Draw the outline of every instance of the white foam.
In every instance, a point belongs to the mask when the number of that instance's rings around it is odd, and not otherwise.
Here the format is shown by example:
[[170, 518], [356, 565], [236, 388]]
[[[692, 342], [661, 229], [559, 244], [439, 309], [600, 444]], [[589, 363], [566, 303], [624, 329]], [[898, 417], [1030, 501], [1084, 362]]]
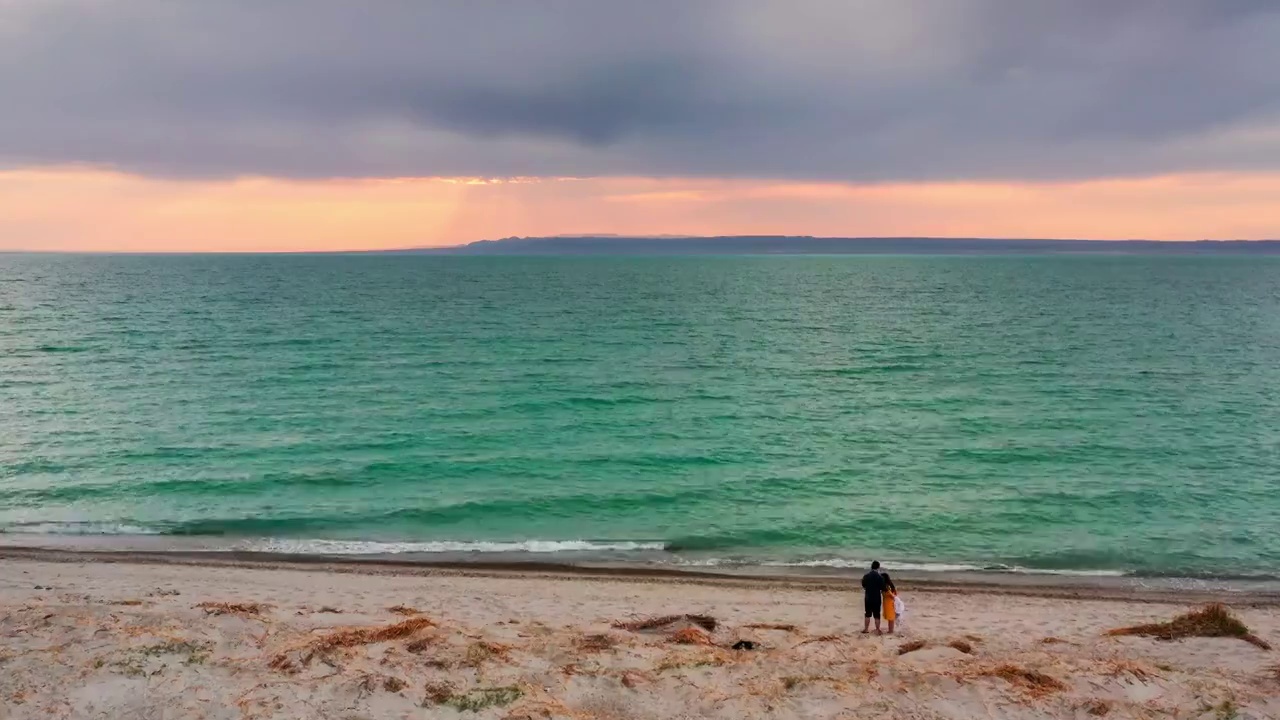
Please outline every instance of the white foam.
[[[897, 570], [923, 572], [993, 572], [1019, 574], [1036, 574], [1093, 577], [1122, 577], [1127, 575], [1125, 571], [1113, 570], [1063, 570], [967, 564], [893, 562], [886, 564], [885, 569], [891, 572]], [[783, 567], [802, 567], [848, 569], [863, 569], [869, 567], [869, 561], [837, 558], [785, 562], [781, 561], [753, 562], [749, 560], [737, 560], [713, 558], [681, 559], [676, 564], [693, 567], [740, 566]]]
[[345, 541], [313, 539], [301, 540], [268, 538], [243, 542], [236, 545], [237, 550], [294, 554], [367, 555], [418, 553], [515, 553], [614, 552], [656, 551], [664, 548], [664, 543], [646, 542], [610, 542], [533, 540], [516, 542], [470, 542], [456, 541], [410, 542]]
[[39, 523], [18, 524], [0, 527], [0, 532], [7, 534], [51, 535], [157, 535], [161, 533], [157, 529], [127, 524], [104, 522], [43, 522]]

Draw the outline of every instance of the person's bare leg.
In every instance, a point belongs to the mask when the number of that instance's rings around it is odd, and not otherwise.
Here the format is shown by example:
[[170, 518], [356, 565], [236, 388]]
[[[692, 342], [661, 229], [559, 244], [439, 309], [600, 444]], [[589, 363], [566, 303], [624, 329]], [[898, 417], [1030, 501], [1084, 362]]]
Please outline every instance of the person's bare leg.
[[882, 634], [881, 627], [881, 620], [879, 617], [875, 617], [875, 622], [876, 634]]
[[887, 621], [888, 625], [888, 634], [894, 634], [895, 630], [895, 622], [896, 621], [892, 620]]
[[865, 634], [869, 632], [871, 619], [869, 616], [864, 619], [864, 628], [862, 632]]

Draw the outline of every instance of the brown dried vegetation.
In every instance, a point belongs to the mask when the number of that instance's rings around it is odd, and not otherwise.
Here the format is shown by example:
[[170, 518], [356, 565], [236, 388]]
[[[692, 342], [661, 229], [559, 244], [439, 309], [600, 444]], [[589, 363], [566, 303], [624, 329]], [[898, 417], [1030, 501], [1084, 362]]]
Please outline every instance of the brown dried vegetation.
[[692, 614], [661, 616], [631, 621], [614, 623], [613, 627], [633, 632], [653, 631], [663, 629], [680, 622], [685, 621], [702, 628], [708, 632], [714, 632], [718, 625], [718, 621], [711, 616]]
[[905, 655], [905, 654], [923, 649], [927, 643], [923, 640], [916, 640], [905, 643], [898, 648], [898, 655]]
[[770, 623], [753, 623], [743, 626], [748, 629], [769, 630], [776, 630], [793, 633], [798, 631], [797, 625], [792, 624]]
[[608, 651], [616, 645], [616, 641], [608, 635], [604, 634], [590, 634], [579, 638], [576, 644], [578, 651], [587, 653]]
[[982, 673], [983, 675], [1001, 678], [1014, 685], [1021, 687], [1031, 693], [1037, 695], [1066, 690], [1066, 685], [1057, 679], [1043, 673], [1010, 664], [1004, 664]]
[[676, 644], [687, 645], [712, 645], [709, 635], [705, 631], [692, 627], [687, 627], [674, 632], [669, 637], [669, 641]]
[[1106, 715], [1111, 711], [1112, 707], [1111, 702], [1101, 699], [1097, 699], [1086, 702], [1081, 708], [1090, 716], [1101, 717]]
[[209, 615], [225, 615], [229, 614], [258, 616], [265, 610], [271, 609], [269, 605], [257, 603], [201, 602], [194, 607], [202, 609]]
[[1154, 623], [1114, 629], [1108, 632], [1108, 636], [1146, 636], [1168, 641], [1192, 637], [1234, 637], [1245, 641], [1265, 650], [1272, 649], [1268, 643], [1252, 633], [1244, 623], [1230, 613], [1226, 605], [1214, 603], [1178, 616], [1168, 623]]
[[[416, 617], [387, 626], [338, 630], [318, 638], [298, 649], [277, 654], [268, 665], [273, 669], [285, 672], [295, 672], [299, 664], [305, 666], [317, 655], [324, 655], [338, 648], [354, 647], [394, 640], [410, 636], [424, 629], [435, 626], [434, 622], [424, 617]], [[291, 653], [298, 653], [296, 658], [290, 657]]]

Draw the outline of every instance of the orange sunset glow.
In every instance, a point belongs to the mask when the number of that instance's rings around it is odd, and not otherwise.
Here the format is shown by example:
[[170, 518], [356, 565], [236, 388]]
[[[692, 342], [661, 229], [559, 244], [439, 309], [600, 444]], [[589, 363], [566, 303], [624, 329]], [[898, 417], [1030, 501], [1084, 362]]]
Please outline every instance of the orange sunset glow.
[[0, 246], [10, 250], [154, 252], [331, 251], [454, 245], [497, 237], [583, 233], [724, 235], [907, 236], [1199, 239], [1204, 237], [1259, 239], [1280, 235], [1280, 174], [1203, 173], [1073, 182], [931, 182], [868, 184], [750, 180], [616, 178], [507, 180], [474, 178], [166, 180], [92, 169], [0, 171]]

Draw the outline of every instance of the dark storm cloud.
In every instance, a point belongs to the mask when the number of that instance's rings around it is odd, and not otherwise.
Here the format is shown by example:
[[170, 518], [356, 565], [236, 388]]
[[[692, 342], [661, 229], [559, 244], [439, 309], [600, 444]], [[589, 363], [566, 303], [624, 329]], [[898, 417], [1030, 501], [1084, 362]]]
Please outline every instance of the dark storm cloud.
[[882, 180], [932, 178], [1053, 178], [1191, 170], [1280, 169], [1280, 3], [1224, 0], [920, 1], [901, 2], [710, 0], [460, 2], [309, 0], [0, 0], [0, 163], [7, 165], [89, 163], [161, 175], [711, 175]]

